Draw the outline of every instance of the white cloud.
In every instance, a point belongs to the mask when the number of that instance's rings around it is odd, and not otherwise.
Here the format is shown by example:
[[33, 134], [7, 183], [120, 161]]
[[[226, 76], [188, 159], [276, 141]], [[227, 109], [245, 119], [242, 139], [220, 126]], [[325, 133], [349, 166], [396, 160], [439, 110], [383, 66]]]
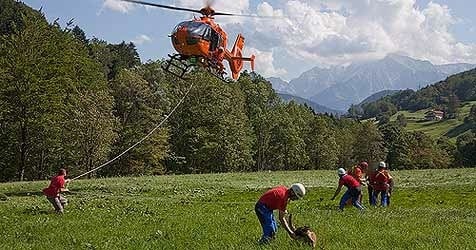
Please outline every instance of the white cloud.
[[288, 73], [285, 69], [281, 68], [275, 68], [274, 63], [274, 57], [272, 52], [261, 51], [255, 48], [250, 47], [246, 48], [245, 46], [244, 54], [245, 52], [244, 56], [247, 57], [253, 54], [256, 56], [255, 63], [255, 71], [266, 77], [274, 76], [279, 77], [283, 77]]
[[140, 34], [142, 35], [139, 35], [131, 41], [133, 42], [133, 43], [137, 45], [141, 45], [145, 43], [151, 42], [153, 40], [150, 37], [144, 34]]
[[[303, 60], [312, 61], [316, 64], [338, 64], [358, 60], [364, 60], [380, 58], [390, 53], [402, 53], [416, 58], [429, 60], [435, 63], [466, 62], [476, 62], [476, 44], [458, 42], [450, 30], [451, 26], [460, 20], [452, 15], [451, 10], [446, 6], [431, 2], [422, 8], [416, 7], [416, 0], [324, 0], [320, 1], [310, 0], [279, 1], [279, 8], [275, 8], [269, 2], [263, 2], [258, 5], [256, 12], [260, 15], [286, 16], [280, 19], [245, 19], [246, 23], [238, 25], [244, 32], [248, 44], [260, 51], [271, 51], [285, 50], [287, 54], [295, 56], [295, 60]], [[267, 73], [274, 70], [266, 59], [267, 69]], [[273, 58], [271, 54], [260, 54], [268, 59]], [[234, 24], [229, 24], [226, 30], [233, 30]], [[282, 58], [274, 57], [275, 60], [289, 60]], [[282, 74], [282, 71], [275, 71]]]
[[123, 13], [127, 13], [128, 12], [134, 8], [134, 5], [131, 3], [126, 2], [118, 0], [104, 0], [103, 7], [102, 5], [103, 10], [105, 8], [115, 11], [118, 11]]
[[[449, 7], [431, 1], [425, 6], [418, 7], [415, 0], [286, 0], [260, 1], [255, 9], [251, 9], [250, 0], [216, 0], [212, 6], [216, 11], [241, 14], [252, 14], [281, 17], [274, 19], [260, 19], [236, 17], [216, 17], [216, 21], [228, 32], [229, 46], [231, 46], [237, 33], [243, 33], [246, 39], [246, 45], [252, 47], [246, 51], [255, 53], [257, 57], [256, 67], [259, 72], [265, 75], [278, 75], [294, 74], [281, 68], [275, 68], [276, 60], [280, 60], [279, 66], [299, 62], [316, 65], [324, 65], [348, 63], [352, 61], [381, 58], [390, 53], [401, 53], [415, 58], [429, 60], [435, 63], [470, 62], [476, 63], [476, 44], [458, 41], [451, 32], [451, 26], [463, 20], [452, 14]], [[116, 0], [104, 0], [103, 8], [126, 13], [136, 6]], [[198, 9], [204, 7], [204, 2], [196, 0], [175, 0], [170, 3], [176, 6]], [[137, 37], [136, 44], [150, 41]], [[186, 13], [187, 18], [197, 14]], [[285, 59], [282, 55], [289, 55]]]

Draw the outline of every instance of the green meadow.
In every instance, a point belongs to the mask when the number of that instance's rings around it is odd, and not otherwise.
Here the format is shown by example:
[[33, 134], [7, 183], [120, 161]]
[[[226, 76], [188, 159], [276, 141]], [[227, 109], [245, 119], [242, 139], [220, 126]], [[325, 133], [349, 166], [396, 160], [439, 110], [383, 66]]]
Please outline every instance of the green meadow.
[[418, 131], [423, 132], [428, 135], [435, 139], [436, 139], [442, 136], [446, 136], [455, 142], [457, 137], [469, 131], [470, 131], [471, 127], [464, 123], [464, 119], [468, 116], [472, 105], [476, 105], [476, 101], [462, 103], [461, 107], [458, 110], [458, 114], [456, 119], [447, 119], [439, 121], [425, 121], [425, 113], [432, 109], [423, 109], [415, 112], [405, 111], [400, 111], [391, 117], [391, 121], [396, 121], [398, 115], [403, 114], [406, 118], [408, 122], [406, 128], [407, 131]]
[[254, 204], [265, 190], [279, 184], [289, 185], [295, 182], [301, 182], [309, 188], [305, 199], [288, 204], [288, 211], [293, 214], [296, 226], [310, 225], [318, 236], [318, 249], [473, 249], [476, 245], [476, 169], [455, 169], [451, 170], [393, 171], [396, 185], [390, 208], [369, 208], [366, 193], [364, 199], [367, 210], [362, 215], [353, 207], [346, 208], [344, 212], [337, 211], [338, 201], [330, 201], [337, 184], [337, 175], [332, 171], [309, 171], [242, 173], [168, 176], [82, 180], [69, 183], [70, 194], [65, 194], [70, 203], [64, 215], [52, 214], [52, 207], [39, 191], [47, 185], [48, 181], [9, 183], [0, 184], [0, 249], [309, 249], [310, 247], [290, 239], [281, 227], [276, 240], [267, 246], [261, 246], [256, 243], [261, 234], [261, 228], [254, 212]]

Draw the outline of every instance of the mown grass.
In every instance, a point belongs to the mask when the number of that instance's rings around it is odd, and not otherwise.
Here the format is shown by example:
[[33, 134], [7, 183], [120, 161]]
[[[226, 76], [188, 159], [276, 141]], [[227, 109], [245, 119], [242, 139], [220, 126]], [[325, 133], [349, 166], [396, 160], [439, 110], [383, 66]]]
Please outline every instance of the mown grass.
[[283, 229], [279, 230], [277, 238], [271, 245], [263, 247], [255, 244], [262, 232], [253, 210], [255, 202], [266, 189], [276, 185], [302, 181], [309, 189], [304, 200], [290, 203], [288, 210], [295, 215], [295, 224], [300, 225], [309, 224], [318, 234], [318, 249], [474, 249], [476, 242], [476, 200], [475, 191], [476, 169], [456, 169], [449, 170], [401, 171], [393, 173], [397, 184], [391, 208], [369, 208], [362, 215], [353, 208], [348, 208], [343, 212], [337, 212], [337, 201], [330, 201], [337, 182], [334, 171], [273, 172], [119, 178], [77, 181], [70, 184], [71, 193], [67, 195], [70, 203], [64, 216], [55, 215], [46, 199], [39, 192], [48, 182], [12, 183], [0, 184], [0, 226], [0, 249], [309, 249], [309, 247], [290, 240]]
[[458, 136], [463, 134], [469, 131], [471, 127], [465, 126], [464, 122], [464, 118], [468, 116], [470, 109], [472, 105], [476, 104], [476, 101], [464, 102], [458, 110], [458, 114], [456, 119], [447, 119], [440, 121], [424, 121], [425, 113], [431, 109], [425, 109], [414, 112], [404, 111], [400, 111], [396, 114], [391, 117], [391, 121], [395, 121], [398, 115], [402, 114], [407, 118], [407, 122], [406, 131], [418, 131], [423, 132], [428, 135], [435, 139], [436, 139], [442, 136], [446, 136], [452, 139], [454, 142]]

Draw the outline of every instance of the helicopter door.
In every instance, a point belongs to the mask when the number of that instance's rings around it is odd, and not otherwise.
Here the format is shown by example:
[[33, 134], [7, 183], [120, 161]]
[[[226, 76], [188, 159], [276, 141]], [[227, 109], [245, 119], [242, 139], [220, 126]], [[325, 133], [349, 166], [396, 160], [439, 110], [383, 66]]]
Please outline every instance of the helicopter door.
[[210, 38], [210, 46], [209, 51], [214, 51], [218, 48], [220, 40], [220, 36], [215, 30], [211, 29], [209, 30], [211, 31]]

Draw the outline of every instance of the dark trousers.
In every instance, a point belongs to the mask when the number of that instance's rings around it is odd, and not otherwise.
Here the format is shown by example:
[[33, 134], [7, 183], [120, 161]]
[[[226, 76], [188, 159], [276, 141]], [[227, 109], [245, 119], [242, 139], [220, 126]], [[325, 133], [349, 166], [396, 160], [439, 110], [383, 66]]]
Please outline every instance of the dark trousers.
[[372, 206], [376, 206], [379, 194], [380, 194], [380, 200], [381, 198], [380, 204], [382, 207], [386, 207], [388, 205], [387, 201], [388, 202], [387, 190], [374, 190], [373, 195], [373, 201]]
[[356, 188], [350, 188], [345, 192], [340, 201], [339, 209], [343, 210], [345, 205], [349, 199], [351, 199], [353, 206], [359, 209], [360, 210], [364, 210], [364, 207], [361, 205], [360, 200], [361, 188], [360, 187]]
[[48, 201], [52, 204], [54, 208], [57, 213], [62, 213], [64, 212], [64, 208], [67, 204], [67, 199], [60, 195], [59, 195], [55, 197], [47, 197]]
[[371, 185], [368, 185], [368, 194], [369, 198], [368, 196], [369, 204], [371, 205], [375, 203], [373, 199], [373, 189]]

